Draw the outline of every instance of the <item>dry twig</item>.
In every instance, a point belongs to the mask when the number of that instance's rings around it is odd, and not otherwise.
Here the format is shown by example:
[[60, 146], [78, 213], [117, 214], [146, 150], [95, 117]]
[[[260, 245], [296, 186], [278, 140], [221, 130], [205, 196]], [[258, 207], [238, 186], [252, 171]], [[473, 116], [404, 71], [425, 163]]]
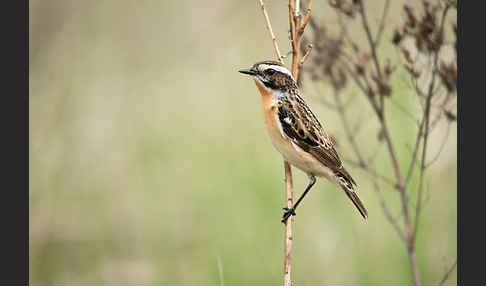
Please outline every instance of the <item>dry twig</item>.
[[269, 17], [264, 5], [263, 0], [258, 0], [260, 5], [265, 19], [266, 25], [267, 28], [270, 34], [273, 45], [279, 62], [283, 64], [284, 63], [277, 44], [276, 38], [273, 32]]
[[[310, 46], [308, 51], [301, 61], [299, 61], [299, 52], [303, 34], [305, 27], [309, 21], [312, 4], [312, 0], [309, 3], [306, 16], [303, 24], [302, 24], [299, 10], [300, 8], [300, 1], [296, 0], [296, 4], [294, 9], [293, 1], [289, 0], [289, 14], [290, 36], [292, 43], [292, 51], [293, 55], [292, 60], [292, 71], [294, 78], [298, 80], [299, 69], [302, 67], [310, 52], [312, 46]], [[285, 222], [285, 235], [284, 258], [284, 286], [291, 286], [291, 269], [290, 256], [292, 244], [292, 216]], [[288, 162], [284, 161], [286, 193], [286, 207], [290, 209], [293, 205], [293, 186], [291, 168]], [[270, 21], [264, 5], [263, 0], [258, 0], [262, 9], [266, 23], [267, 28], [270, 34], [272, 41], [278, 59], [283, 65], [283, 60], [278, 48], [275, 36], [274, 36]]]
[[445, 274], [443, 278], [442, 277], [440, 284], [439, 282], [439, 286], [442, 286], [447, 280], [450, 276], [450, 275], [456, 267], [457, 263], [457, 257], [455, 261], [449, 269]]
[[[314, 44], [319, 53], [310, 64], [310, 70], [323, 72], [323, 77], [314, 73], [311, 78], [315, 81], [327, 77], [329, 78], [335, 93], [336, 109], [340, 116], [346, 137], [357, 160], [354, 165], [367, 172], [371, 177], [377, 192], [381, 205], [386, 217], [406, 246], [415, 286], [421, 285], [419, 270], [416, 258], [415, 245], [420, 214], [424, 203], [424, 173], [430, 162], [426, 163], [427, 144], [431, 132], [443, 115], [452, 123], [455, 116], [445, 107], [451, 98], [451, 93], [455, 92], [457, 73], [455, 62], [438, 64], [439, 52], [446, 43], [443, 38], [444, 22], [448, 11], [452, 6], [447, 3], [443, 5], [423, 1], [421, 17], [417, 17], [409, 6], [405, 4], [406, 21], [402, 27], [397, 29], [391, 41], [395, 46], [401, 46], [401, 51], [406, 60], [405, 67], [410, 76], [410, 88], [416, 95], [422, 108], [419, 121], [404, 108], [392, 101], [395, 105], [418, 125], [414, 146], [408, 168], [403, 170], [398, 163], [398, 156], [388, 125], [388, 118], [385, 114], [387, 98], [392, 97], [393, 93], [389, 80], [396, 66], [392, 66], [388, 58], [382, 64], [378, 48], [382, 34], [386, 26], [386, 17], [389, 10], [390, 0], [385, 0], [383, 12], [374, 38], [367, 16], [364, 1], [356, 0], [350, 7], [349, 2], [336, 0], [329, 3], [337, 13], [340, 30], [337, 42], [345, 42], [350, 45], [332, 45], [337, 39], [327, 35], [324, 28], [311, 19], [311, 27], [314, 33]], [[361, 90], [369, 103], [379, 123], [378, 140], [385, 142], [394, 175], [394, 182], [384, 178], [371, 167], [371, 160], [365, 160], [356, 141], [357, 132], [350, 129], [347, 121], [345, 109], [340, 101], [338, 93], [341, 92], [346, 81], [336, 81], [336, 71], [345, 72], [341, 79], [349, 75], [353, 84]], [[378, 189], [377, 178], [387, 183], [391, 183], [400, 195], [401, 211], [400, 217], [394, 217]], [[366, 37], [366, 47], [359, 47], [347, 32], [346, 20], [354, 17], [356, 12], [361, 21], [361, 25]], [[407, 189], [416, 165], [420, 171], [416, 205], [410, 202], [407, 195]], [[413, 55], [401, 42], [407, 37], [414, 39], [418, 52]], [[419, 79], [428, 79], [428, 86], [426, 90], [419, 85]], [[419, 57], [425, 59], [425, 66], [422, 68], [417, 65]], [[431, 162], [437, 159], [445, 143], [443, 143]], [[403, 220], [403, 228], [398, 225], [399, 220]], [[435, 12], [442, 11], [441, 19]], [[435, 18], [440, 19], [440, 25], [436, 24]], [[431, 114], [438, 110], [436, 117]], [[331, 55], [332, 61], [326, 60]], [[424, 78], [424, 74], [432, 76]], [[349, 54], [345, 49], [351, 49]], [[369, 57], [372, 64], [368, 64]]]

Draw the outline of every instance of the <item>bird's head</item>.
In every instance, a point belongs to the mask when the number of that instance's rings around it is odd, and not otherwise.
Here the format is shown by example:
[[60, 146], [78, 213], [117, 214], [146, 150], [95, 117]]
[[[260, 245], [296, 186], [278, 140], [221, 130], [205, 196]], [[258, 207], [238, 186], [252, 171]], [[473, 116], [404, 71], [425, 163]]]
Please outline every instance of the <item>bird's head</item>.
[[250, 69], [239, 70], [240, 73], [246, 74], [252, 76], [259, 88], [263, 88], [268, 91], [279, 92], [284, 92], [290, 89], [297, 88], [295, 81], [290, 71], [282, 64], [276, 61], [263, 61], [254, 64]]

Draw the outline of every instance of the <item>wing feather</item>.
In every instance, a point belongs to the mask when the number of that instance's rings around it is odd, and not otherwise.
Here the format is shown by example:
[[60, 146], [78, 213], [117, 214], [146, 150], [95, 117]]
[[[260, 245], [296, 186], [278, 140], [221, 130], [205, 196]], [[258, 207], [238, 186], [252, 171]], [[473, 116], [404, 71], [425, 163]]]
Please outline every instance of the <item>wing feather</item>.
[[312, 155], [323, 164], [333, 170], [337, 170], [342, 167], [342, 163], [333, 145], [332, 141], [324, 130], [322, 126], [310, 109], [298, 95], [295, 95], [290, 98], [281, 99], [278, 105], [278, 118], [285, 134], [293, 143]]

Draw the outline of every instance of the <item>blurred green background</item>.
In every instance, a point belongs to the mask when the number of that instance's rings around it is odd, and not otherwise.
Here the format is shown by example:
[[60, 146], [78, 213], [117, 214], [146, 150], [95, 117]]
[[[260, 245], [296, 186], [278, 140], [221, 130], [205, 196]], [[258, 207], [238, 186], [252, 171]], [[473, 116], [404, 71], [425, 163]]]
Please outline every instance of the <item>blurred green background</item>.
[[[118, 1], [30, 0], [30, 149], [30, 207], [29, 272], [32, 285], [221, 285], [220, 274], [224, 277], [224, 285], [281, 285], [283, 269], [283, 226], [280, 222], [284, 200], [284, 175], [282, 158], [272, 147], [263, 127], [259, 95], [252, 81], [236, 71], [261, 60], [276, 58], [257, 1]], [[360, 196], [370, 212], [366, 223], [339, 189], [325, 180], [320, 179], [296, 215], [292, 262], [294, 285], [413, 285], [405, 248], [385, 218], [367, 174], [352, 167], [347, 167], [360, 186]], [[456, 133], [454, 123], [441, 157], [428, 171], [426, 181], [429, 197], [422, 216], [417, 244], [417, 252], [423, 285], [437, 285], [457, 256]], [[308, 82], [304, 87], [304, 96], [329, 131], [337, 137], [341, 156], [352, 158], [337, 114], [320, 103], [319, 97], [332, 97], [328, 87]], [[389, 104], [390, 127], [402, 167], [408, 166], [415, 130], [414, 123]], [[377, 124], [370, 107], [357, 95], [350, 114], [353, 122], [364, 120], [359, 142], [370, 155], [376, 150]], [[287, 2], [267, 0], [266, 4], [282, 53], [289, 51]], [[403, 70], [400, 66], [394, 77], [394, 100], [412, 110], [418, 108], [404, 80]], [[394, 26], [402, 20], [401, 2], [392, 1], [383, 49], [393, 59], [401, 54], [388, 43]], [[327, 20], [332, 27], [337, 22], [326, 1], [314, 1], [314, 17]], [[388, 185], [382, 185], [382, 191], [396, 216], [400, 217], [399, 197]], [[369, 17], [374, 29], [382, 10], [383, 1], [368, 1]], [[381, 173], [393, 176], [384, 146], [375, 163]], [[441, 124], [431, 137], [430, 153], [435, 154], [447, 129]], [[305, 174], [293, 168], [296, 196], [302, 192], [307, 182]], [[445, 285], [456, 285], [456, 270]], [[358, 39], [364, 35], [357, 29], [351, 31]]]

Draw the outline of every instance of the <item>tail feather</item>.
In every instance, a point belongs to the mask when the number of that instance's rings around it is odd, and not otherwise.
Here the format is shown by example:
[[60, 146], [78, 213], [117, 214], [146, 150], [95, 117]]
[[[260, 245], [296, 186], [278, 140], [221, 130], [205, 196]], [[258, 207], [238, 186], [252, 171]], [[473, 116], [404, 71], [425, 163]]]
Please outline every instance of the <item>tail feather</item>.
[[354, 189], [354, 187], [356, 184], [348, 172], [343, 168], [342, 169], [335, 173], [335, 174], [337, 178], [337, 182], [339, 185], [344, 191], [348, 197], [353, 203], [365, 220], [366, 218], [367, 220], [368, 215], [367, 211]]

